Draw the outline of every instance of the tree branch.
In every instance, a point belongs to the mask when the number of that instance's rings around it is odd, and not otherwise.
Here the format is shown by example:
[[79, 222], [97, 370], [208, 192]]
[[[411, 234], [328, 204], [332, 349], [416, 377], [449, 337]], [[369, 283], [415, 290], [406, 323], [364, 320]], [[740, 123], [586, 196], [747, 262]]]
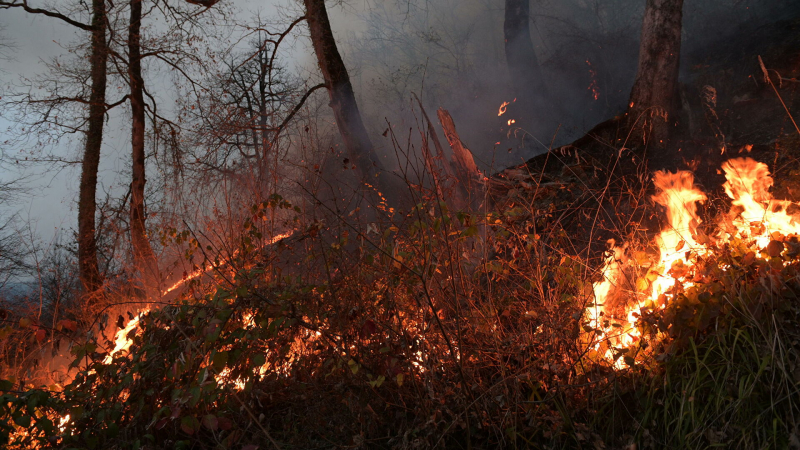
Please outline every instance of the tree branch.
[[310, 96], [313, 92], [319, 89], [326, 87], [326, 84], [322, 83], [313, 87], [307, 91], [290, 113], [278, 127], [275, 131], [275, 136], [272, 142], [274, 144], [281, 132], [288, 124], [296, 114], [301, 109], [305, 102]]
[[14, 7], [21, 7], [27, 12], [33, 14], [40, 14], [59, 19], [71, 25], [86, 31], [92, 31], [92, 26], [74, 20], [60, 13], [43, 9], [30, 7], [27, 3], [27, 0], [22, 0], [21, 4], [15, 1], [7, 2], [9, 1], [0, 1], [0, 9], [8, 9]]

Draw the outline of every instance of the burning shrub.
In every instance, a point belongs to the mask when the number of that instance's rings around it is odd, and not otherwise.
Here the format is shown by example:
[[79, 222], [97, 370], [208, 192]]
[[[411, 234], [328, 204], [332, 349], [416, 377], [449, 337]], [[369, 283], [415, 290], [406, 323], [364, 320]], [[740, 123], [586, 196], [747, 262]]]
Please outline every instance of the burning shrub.
[[[119, 323], [116, 348], [106, 353], [92, 341], [72, 349], [81, 372], [59, 393], [19, 388], [22, 393], [5, 392], [3, 416], [18, 448], [34, 442], [89, 448], [237, 448], [248, 445], [310, 447], [334, 443], [373, 448], [419, 448], [473, 444], [489, 447], [546, 446], [565, 448], [620, 447], [635, 443], [644, 448], [671, 446], [680, 448], [786, 446], [796, 439], [792, 414], [798, 414], [798, 303], [800, 266], [796, 230], [774, 228], [788, 207], [763, 193], [753, 199], [763, 212], [763, 220], [743, 219], [738, 199], [718, 234], [701, 231], [694, 203], [705, 199], [688, 173], [657, 175], [657, 202], [667, 207], [668, 225], [650, 244], [613, 246], [599, 272], [575, 254], [573, 236], [554, 226], [542, 237], [536, 211], [518, 208], [499, 213], [452, 212], [435, 194], [425, 197], [405, 215], [385, 224], [351, 221], [327, 226], [321, 221], [263, 249], [256, 245], [258, 227], [247, 227], [232, 265], [219, 265], [215, 279], [195, 277], [179, 302]], [[735, 161], [726, 166], [730, 175], [756, 162]], [[766, 190], [770, 182], [762, 172], [757, 178]], [[729, 192], [742, 191], [730, 177]]]

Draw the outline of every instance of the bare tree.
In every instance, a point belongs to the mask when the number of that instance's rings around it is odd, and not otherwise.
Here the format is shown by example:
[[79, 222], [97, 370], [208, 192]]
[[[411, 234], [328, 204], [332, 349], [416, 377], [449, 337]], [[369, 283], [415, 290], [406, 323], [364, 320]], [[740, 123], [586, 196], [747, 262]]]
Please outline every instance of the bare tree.
[[360, 114], [348, 73], [337, 47], [331, 28], [324, 0], [304, 0], [306, 11], [306, 18], [318, 63], [331, 99], [330, 105], [333, 110], [337, 126], [350, 157], [363, 176], [371, 182], [376, 184], [383, 167], [375, 152]]
[[145, 163], [145, 118], [144, 81], [142, 75], [141, 58], [141, 38], [142, 0], [130, 0], [130, 17], [128, 39], [128, 44], [130, 100], [132, 119], [132, 135], [131, 139], [132, 155], [132, 170], [130, 216], [130, 237], [135, 265], [140, 273], [148, 295], [156, 295], [159, 281], [158, 264], [146, 234], [145, 212], [144, 203], [146, 178]]
[[90, 71], [91, 87], [88, 99], [78, 99], [88, 104], [88, 112], [86, 123], [78, 208], [79, 275], [84, 289], [88, 294], [96, 291], [103, 285], [103, 277], [98, 269], [97, 248], [95, 226], [97, 177], [103, 137], [104, 117], [108, 107], [106, 103], [107, 68], [108, 54], [106, 31], [108, 22], [105, 0], [91, 0], [91, 25], [73, 19], [58, 11], [31, 7], [26, 0], [14, 1], [0, 1], [0, 9], [20, 8], [31, 14], [38, 14], [58, 19], [74, 27], [91, 33]]
[[669, 136], [670, 129], [674, 127], [676, 119], [679, 66], [681, 42], [683, 0], [647, 0], [642, 26], [638, 68], [635, 82], [632, 89], [629, 103], [628, 118], [632, 123], [652, 129], [651, 141], [662, 144]]
[[89, 102], [88, 128], [86, 136], [80, 185], [79, 204], [78, 212], [79, 218], [79, 270], [82, 283], [87, 292], [94, 292], [102, 286], [103, 278], [98, 269], [95, 227], [97, 176], [103, 137], [104, 116], [106, 112], [107, 63], [108, 57], [106, 42], [106, 28], [107, 22], [105, 0], [92, 0], [92, 41], [90, 61], [91, 67], [91, 91]]
[[[30, 274], [32, 267], [30, 259], [32, 251], [18, 225], [22, 225], [17, 214], [3, 213], [0, 217], [0, 291], [10, 282], [16, 281]], [[6, 206], [20, 196], [24, 191], [19, 179], [0, 182], [0, 203]]]
[[506, 60], [514, 89], [516, 94], [520, 100], [530, 103], [534, 96], [545, 96], [546, 88], [538, 59], [531, 40], [530, 29], [530, 0], [505, 0], [504, 32]]
[[[12, 52], [16, 50], [16, 45], [14, 41], [7, 37], [4, 28], [2, 24], [0, 24], [0, 60], [12, 60], [12, 55], [11, 57]], [[1, 68], [0, 72], [2, 72]]]
[[203, 149], [197, 157], [207, 168], [223, 172], [233, 164], [254, 166], [258, 171], [257, 176], [261, 178], [268, 175], [278, 156], [275, 152], [281, 134], [312, 93], [326, 86], [322, 84], [312, 87], [303, 94], [302, 81], [286, 75], [285, 70], [276, 62], [280, 45], [296, 25], [304, 19], [300, 18], [280, 32], [271, 32], [262, 24], [254, 26], [254, 38], [250, 43], [251, 49], [243, 52], [234, 51], [224, 57], [221, 70], [209, 79], [206, 95], [198, 100], [202, 105], [194, 115], [197, 125], [197, 136]]

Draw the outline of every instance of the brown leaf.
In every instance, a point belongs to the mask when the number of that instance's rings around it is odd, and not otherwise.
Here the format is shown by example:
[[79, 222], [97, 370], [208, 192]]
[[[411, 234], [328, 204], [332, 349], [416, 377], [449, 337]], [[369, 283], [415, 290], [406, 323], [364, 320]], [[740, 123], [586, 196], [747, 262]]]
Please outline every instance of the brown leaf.
[[779, 257], [784, 249], [784, 243], [774, 240], [773, 240], [767, 245], [766, 250], [767, 254], [771, 257]]
[[232, 421], [224, 417], [218, 417], [217, 420], [219, 429], [226, 431], [227, 431], [233, 428], [233, 425]]
[[361, 334], [362, 338], [365, 338], [370, 336], [376, 332], [377, 331], [377, 327], [373, 321], [371, 320], [367, 320], [364, 324], [361, 329]]
[[755, 254], [752, 250], [744, 256], [742, 260], [742, 264], [748, 266], [752, 264], [755, 258]]
[[74, 332], [77, 330], [77, 323], [74, 321], [65, 319], [65, 320], [60, 321], [60, 324], [63, 328], [68, 330]]
[[38, 329], [35, 335], [36, 336], [36, 340], [40, 343], [44, 341], [46, 338], [46, 330], [39, 328], [41, 329]]

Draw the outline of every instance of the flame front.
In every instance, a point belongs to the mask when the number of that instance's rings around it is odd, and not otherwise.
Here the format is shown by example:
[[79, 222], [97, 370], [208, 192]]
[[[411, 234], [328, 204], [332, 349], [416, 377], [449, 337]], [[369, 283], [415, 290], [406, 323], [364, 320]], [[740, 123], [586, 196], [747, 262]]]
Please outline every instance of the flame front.
[[[133, 318], [129, 320], [125, 326], [117, 331], [114, 336], [114, 348], [105, 356], [103, 364], [111, 364], [114, 357], [122, 352], [127, 352], [134, 340], [129, 336], [138, 326], [141, 318], [150, 311], [150, 308], [142, 308]], [[201, 276], [207, 271], [201, 268], [183, 276], [183, 278], [164, 290], [161, 295], [166, 295], [188, 282]], [[273, 244], [292, 235], [292, 231], [274, 236], [265, 243], [264, 246]], [[224, 372], [217, 375], [218, 382], [222, 382], [228, 379], [229, 369], [226, 373]], [[252, 321], [253, 315], [249, 314], [245, 319], [249, 326], [253, 325]], [[235, 384], [237, 388], [241, 389], [244, 385], [243, 381], [239, 380], [235, 380]], [[268, 367], [264, 366], [261, 372], [262, 376]], [[234, 255], [238, 254], [238, 250]]]
[[601, 280], [593, 284], [593, 298], [584, 314], [584, 335], [581, 341], [600, 358], [613, 363], [616, 368], [622, 368], [632, 363], [642, 336], [639, 320], [644, 310], [654, 311], [663, 310], [676, 295], [693, 286], [694, 274], [699, 258], [711, 256], [716, 248], [712, 243], [722, 244], [736, 237], [753, 253], [761, 253], [767, 257], [779, 257], [786, 247], [784, 242], [794, 244], [800, 231], [800, 224], [795, 215], [788, 212], [793, 208], [800, 210], [797, 204], [787, 201], [773, 199], [769, 191], [773, 181], [766, 165], [749, 158], [736, 158], [722, 164], [727, 181], [723, 187], [733, 203], [726, 222], [718, 224], [720, 230], [714, 240], [697, 230], [701, 221], [697, 214], [697, 204], [706, 200], [706, 195], [694, 185], [694, 175], [689, 171], [680, 171], [676, 173], [656, 172], [653, 183], [659, 192], [652, 199], [666, 208], [667, 225], [653, 240], [660, 254], [655, 261], [644, 251], [632, 251], [626, 246], [613, 246], [601, 270]]
[[768, 189], [773, 185], [773, 180], [766, 165], [748, 158], [736, 158], [725, 162], [722, 166], [726, 176], [727, 181], [723, 186], [727, 195], [732, 198], [732, 207], [730, 215], [732, 219], [733, 231], [728, 234], [755, 240], [756, 245], [759, 250], [765, 249], [773, 242], [780, 242], [788, 236], [800, 234], [800, 225], [795, 215], [788, 212], [790, 208], [797, 208], [797, 204], [787, 201], [773, 199]]
[[668, 227], [657, 236], [656, 243], [660, 251], [660, 260], [657, 266], [658, 277], [653, 280], [650, 298], [657, 299], [674, 285], [674, 279], [669, 273], [677, 266], [692, 264], [695, 257], [706, 252], [705, 246], [698, 244], [695, 239], [697, 228], [701, 221], [697, 215], [697, 202], [703, 202], [707, 199], [706, 195], [694, 185], [694, 177], [691, 172], [681, 171], [674, 174], [659, 171], [655, 173], [654, 184], [661, 191], [653, 197], [654, 201], [666, 207], [668, 222]]
[[[697, 202], [706, 201], [706, 196], [694, 184], [694, 177], [691, 172], [681, 171], [676, 173], [656, 172], [653, 183], [660, 192], [653, 197], [654, 201], [666, 207], [668, 225], [655, 239], [660, 255], [657, 263], [651, 264], [645, 252], [635, 252], [634, 262], [626, 256], [627, 247], [614, 247], [602, 270], [602, 280], [593, 284], [594, 303], [587, 309], [585, 317], [593, 334], [587, 341], [592, 349], [600, 353], [602, 358], [613, 361], [618, 368], [623, 367], [625, 359], [620, 360], [641, 338], [641, 332], [637, 324], [643, 308], [663, 308], [671, 295], [667, 292], [679, 281], [675, 276], [675, 268], [693, 264], [694, 259], [705, 252], [706, 248], [695, 241], [695, 236], [700, 220], [697, 214]], [[647, 269], [643, 277], [637, 277], [635, 268], [642, 272]]]

